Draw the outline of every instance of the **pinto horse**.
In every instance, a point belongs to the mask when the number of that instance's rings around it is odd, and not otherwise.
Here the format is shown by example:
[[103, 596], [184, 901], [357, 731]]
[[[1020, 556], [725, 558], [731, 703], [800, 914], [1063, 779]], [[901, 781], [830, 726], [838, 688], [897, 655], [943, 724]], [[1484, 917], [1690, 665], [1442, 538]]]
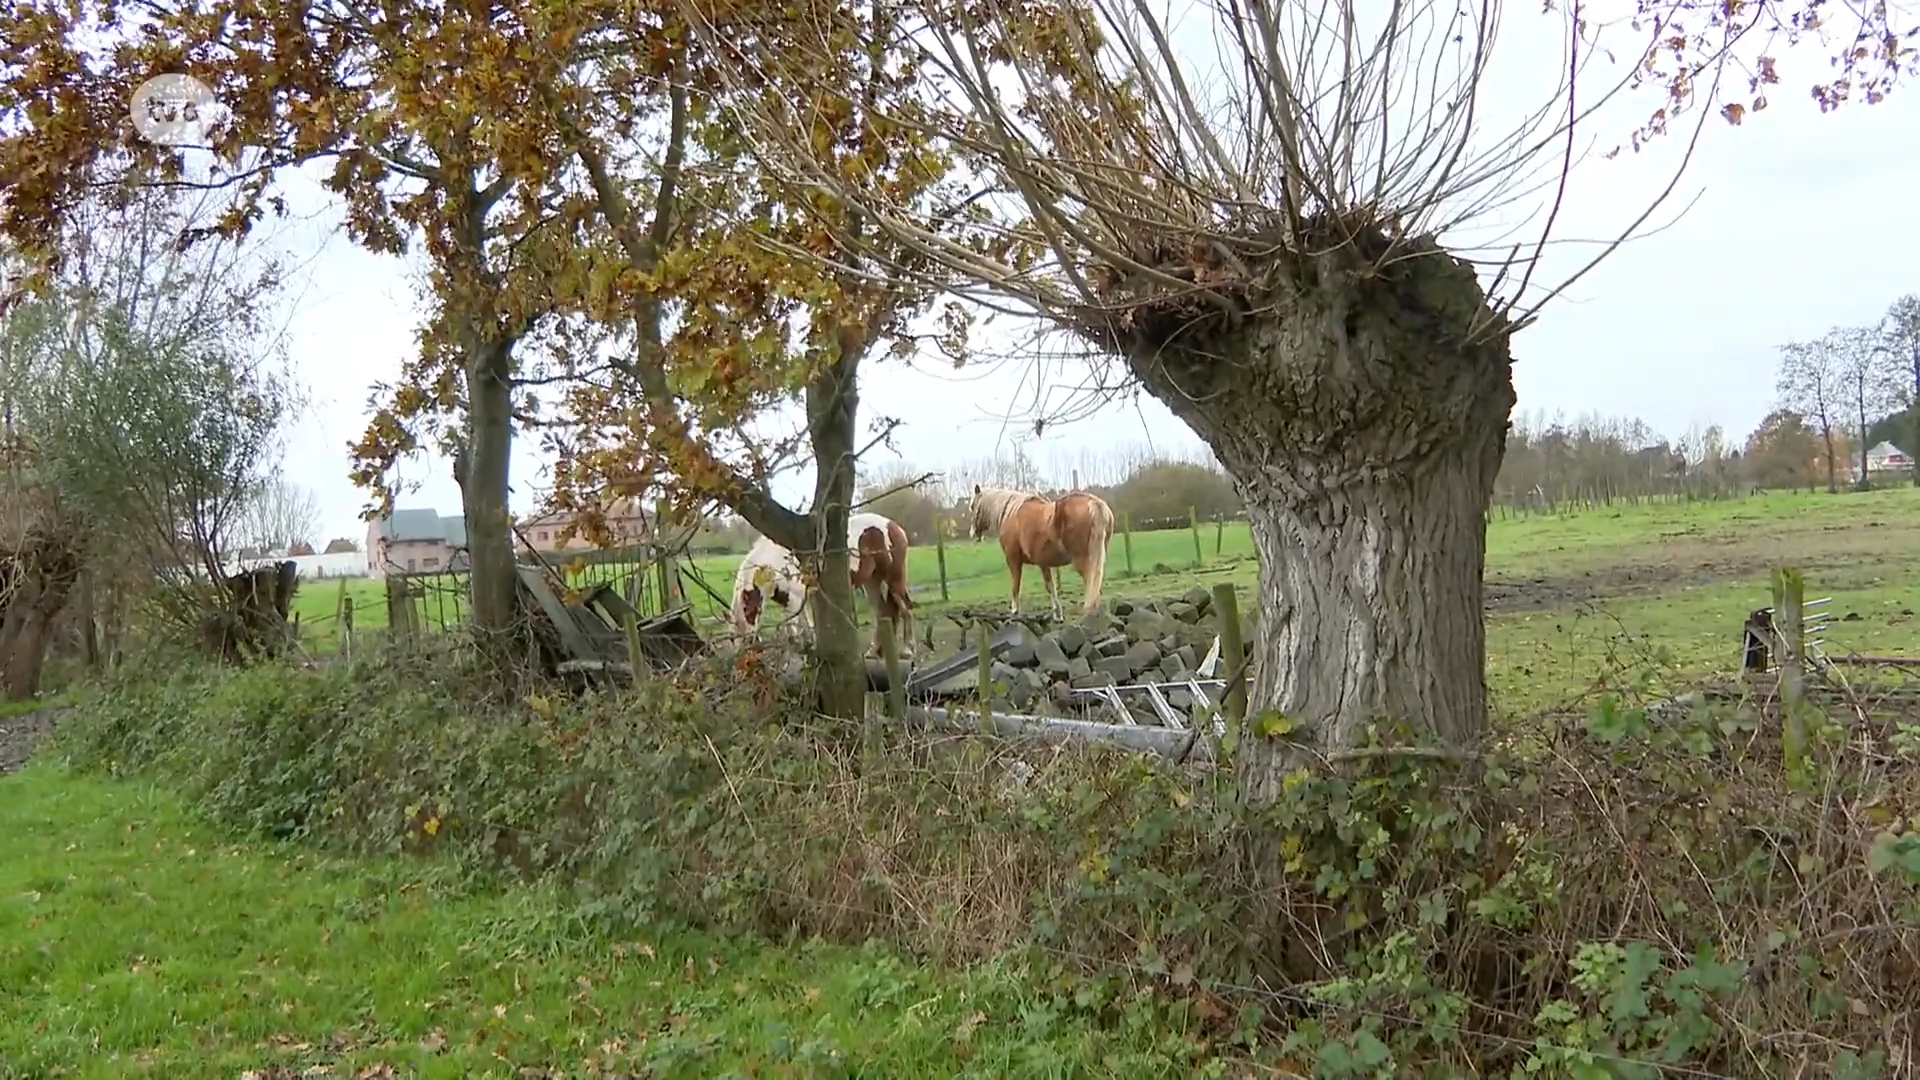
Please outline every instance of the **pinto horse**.
[[[850, 515], [848, 540], [850, 586], [865, 592], [876, 619], [873, 642], [867, 655], [880, 655], [879, 619], [892, 619], [901, 630], [905, 654], [911, 656], [912, 610], [914, 605], [906, 584], [908, 540], [901, 526], [880, 514], [862, 513]], [[752, 547], [736, 572], [731, 618], [735, 631], [743, 637], [757, 636], [759, 618], [768, 597], [788, 611], [782, 624], [813, 628], [797, 560], [792, 551], [763, 536]]]
[[765, 602], [770, 599], [786, 611], [781, 627], [810, 627], [810, 615], [805, 605], [806, 590], [801, 581], [798, 562], [790, 550], [765, 537], [756, 541], [736, 571], [731, 609], [731, 621], [736, 634], [744, 638], [758, 636], [758, 625]]
[[1023, 564], [1039, 567], [1054, 619], [1062, 618], [1062, 603], [1054, 570], [1070, 565], [1081, 575], [1086, 589], [1083, 615], [1092, 614], [1098, 607], [1108, 542], [1113, 532], [1114, 517], [1109, 505], [1095, 494], [1075, 491], [1053, 500], [1034, 492], [975, 486], [970, 506], [973, 540], [997, 533], [1011, 580], [1011, 614], [1018, 614]]
[[908, 536], [898, 523], [882, 515], [871, 513], [856, 513], [849, 517], [850, 576], [853, 587], [865, 591], [874, 615], [874, 637], [867, 655], [878, 656], [882, 654], [880, 628], [881, 620], [893, 620], [902, 655], [912, 657], [913, 603], [907, 584]]

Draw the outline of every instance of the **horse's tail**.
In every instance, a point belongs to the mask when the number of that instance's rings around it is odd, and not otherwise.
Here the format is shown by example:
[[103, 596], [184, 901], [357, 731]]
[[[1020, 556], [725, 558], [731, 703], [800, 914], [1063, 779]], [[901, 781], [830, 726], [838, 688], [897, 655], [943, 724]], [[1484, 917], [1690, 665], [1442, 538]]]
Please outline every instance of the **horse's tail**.
[[1088, 494], [1090, 525], [1088, 541], [1087, 569], [1083, 576], [1086, 588], [1084, 614], [1091, 614], [1097, 609], [1104, 578], [1104, 566], [1108, 545], [1114, 530], [1115, 520], [1109, 505], [1100, 497]]

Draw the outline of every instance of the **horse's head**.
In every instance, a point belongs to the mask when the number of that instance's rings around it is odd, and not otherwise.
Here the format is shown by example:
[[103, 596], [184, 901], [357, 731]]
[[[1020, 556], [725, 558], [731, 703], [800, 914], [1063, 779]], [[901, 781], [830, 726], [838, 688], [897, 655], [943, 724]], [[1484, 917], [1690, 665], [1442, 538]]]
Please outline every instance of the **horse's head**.
[[975, 484], [969, 506], [970, 530], [971, 539], [977, 541], [988, 535], [990, 528], [984, 491], [981, 485]]

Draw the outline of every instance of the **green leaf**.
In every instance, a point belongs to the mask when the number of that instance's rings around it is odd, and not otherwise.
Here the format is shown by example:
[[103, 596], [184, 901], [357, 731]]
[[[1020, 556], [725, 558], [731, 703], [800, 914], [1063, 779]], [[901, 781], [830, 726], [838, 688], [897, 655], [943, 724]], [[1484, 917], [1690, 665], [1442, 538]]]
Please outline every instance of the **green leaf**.
[[1276, 710], [1269, 710], [1262, 713], [1255, 719], [1253, 729], [1256, 735], [1265, 738], [1281, 738], [1299, 729], [1299, 724]]

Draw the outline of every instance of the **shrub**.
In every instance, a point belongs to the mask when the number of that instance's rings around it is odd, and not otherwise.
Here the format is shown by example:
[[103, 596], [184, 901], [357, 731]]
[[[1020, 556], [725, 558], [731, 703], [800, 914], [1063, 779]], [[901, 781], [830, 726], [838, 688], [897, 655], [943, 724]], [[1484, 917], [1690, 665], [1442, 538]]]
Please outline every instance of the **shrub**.
[[1886, 1018], [1910, 1016], [1920, 1001], [1920, 841], [1901, 821], [1920, 769], [1920, 726], [1812, 721], [1808, 758], [1787, 768], [1776, 721], [1744, 705], [1663, 712], [1603, 701], [1592, 714], [1527, 732], [1526, 748], [1461, 755], [1392, 738], [1353, 755], [1363, 767], [1300, 768], [1271, 806], [1251, 811], [1231, 795], [1231, 774], [1113, 753], [893, 732], [865, 753], [857, 733], [778, 707], [768, 685], [746, 668], [572, 700], [531, 696], [513, 708], [476, 709], [436, 662], [419, 660], [322, 672], [181, 670], [167, 681], [125, 685], [76, 711], [58, 741], [75, 765], [156, 774], [184, 787], [206, 812], [241, 828], [363, 850], [440, 851], [478, 875], [558, 876], [574, 886], [584, 915], [615, 925], [672, 920], [761, 933], [883, 939], [956, 961], [1025, 948], [1040, 955], [1068, 1013], [1123, 1015], [1142, 992], [1181, 996], [1222, 1045], [1252, 1042], [1316, 1075], [1653, 1076], [1662, 1064], [1736, 1075], [1872, 1076], [1889, 1062]]

